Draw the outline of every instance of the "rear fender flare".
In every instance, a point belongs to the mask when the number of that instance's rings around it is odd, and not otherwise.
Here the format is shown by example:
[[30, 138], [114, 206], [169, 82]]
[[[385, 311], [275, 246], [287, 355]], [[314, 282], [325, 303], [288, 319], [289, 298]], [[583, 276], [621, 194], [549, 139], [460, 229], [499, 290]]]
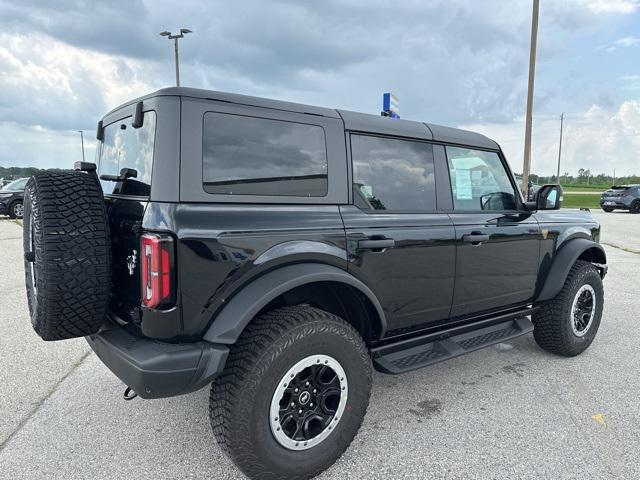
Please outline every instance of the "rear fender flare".
[[554, 298], [562, 289], [571, 268], [579, 257], [588, 250], [594, 249], [594, 256], [599, 264], [606, 264], [606, 254], [602, 246], [595, 241], [583, 238], [578, 238], [568, 241], [559, 249], [550, 268], [543, 286], [536, 300], [539, 301], [545, 301]]
[[234, 344], [244, 329], [255, 316], [271, 301], [287, 291], [302, 285], [320, 282], [337, 282], [356, 288], [370, 300], [375, 308], [380, 319], [381, 338], [387, 329], [384, 312], [380, 303], [373, 292], [362, 282], [343, 270], [336, 267], [324, 264], [308, 263], [302, 263], [282, 267], [269, 272], [250, 283], [241, 289], [216, 316], [213, 322], [204, 334], [203, 339], [209, 342], [223, 344]]

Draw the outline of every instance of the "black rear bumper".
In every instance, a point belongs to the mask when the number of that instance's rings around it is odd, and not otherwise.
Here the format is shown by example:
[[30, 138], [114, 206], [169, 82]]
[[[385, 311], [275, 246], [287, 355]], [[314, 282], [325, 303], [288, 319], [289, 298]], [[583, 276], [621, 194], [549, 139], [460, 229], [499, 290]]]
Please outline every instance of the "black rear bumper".
[[228, 347], [203, 341], [189, 343], [173, 344], [136, 337], [122, 328], [115, 328], [85, 338], [93, 350], [106, 366], [126, 385], [130, 387], [142, 398], [163, 398], [192, 392], [206, 386], [223, 370], [229, 351]]

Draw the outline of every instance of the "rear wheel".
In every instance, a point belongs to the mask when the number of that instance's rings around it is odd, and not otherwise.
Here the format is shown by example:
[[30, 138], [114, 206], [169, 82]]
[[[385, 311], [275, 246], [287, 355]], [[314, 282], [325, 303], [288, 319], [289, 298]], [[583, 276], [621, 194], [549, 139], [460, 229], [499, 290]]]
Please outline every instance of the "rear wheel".
[[614, 209], [613, 208], [603, 207], [603, 211], [609, 213], [613, 212]]
[[639, 214], [640, 212], [640, 200], [635, 200], [631, 205], [629, 211], [633, 214]]
[[223, 374], [212, 385], [210, 400], [210, 417], [215, 436], [220, 446], [248, 477], [258, 479], [276, 478], [305, 479], [313, 477], [334, 463], [351, 443], [360, 426], [368, 406], [372, 376], [371, 360], [363, 340], [351, 326], [337, 316], [309, 306], [296, 306], [278, 309], [260, 316], [252, 321], [232, 349]]
[[593, 341], [599, 328], [603, 309], [604, 297], [602, 282], [598, 269], [589, 262], [578, 260], [571, 269], [562, 290], [555, 298], [540, 305], [538, 311], [531, 316], [534, 324], [534, 337], [539, 346], [545, 350], [562, 356], [575, 356], [587, 349]]
[[9, 208], [9, 217], [13, 219], [22, 219], [24, 214], [24, 210], [23, 201], [21, 200], [17, 200], [11, 204]]

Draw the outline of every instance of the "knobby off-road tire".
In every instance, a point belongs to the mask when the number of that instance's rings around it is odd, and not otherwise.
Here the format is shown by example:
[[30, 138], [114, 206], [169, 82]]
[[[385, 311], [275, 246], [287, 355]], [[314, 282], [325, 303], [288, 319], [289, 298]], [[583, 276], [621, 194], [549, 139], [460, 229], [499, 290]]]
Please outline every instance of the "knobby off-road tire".
[[[247, 476], [253, 479], [307, 479], [315, 476], [333, 464], [349, 446], [360, 427], [368, 405], [371, 388], [372, 370], [370, 357], [362, 338], [348, 323], [333, 314], [308, 306], [294, 306], [281, 308], [259, 316], [252, 321], [232, 348], [223, 373], [212, 385], [210, 397], [210, 419], [215, 437], [221, 447]], [[285, 446], [275, 437], [281, 430], [270, 412], [277, 394], [287, 383], [293, 392], [293, 385], [302, 385], [302, 389], [313, 389], [314, 379], [309, 388], [307, 382], [298, 383], [298, 376], [291, 378], [289, 374], [299, 363], [311, 358], [314, 364], [316, 357], [334, 359], [344, 370], [346, 381], [342, 377], [342, 384], [348, 393], [338, 397], [344, 399], [344, 410], [337, 420], [332, 420], [323, 440], [313, 446], [296, 450], [293, 445]], [[301, 391], [296, 397], [285, 402], [288, 409], [289, 401], [304, 403]]]
[[[534, 324], [534, 338], [538, 345], [545, 350], [560, 355], [569, 357], [578, 355], [588, 348], [593, 341], [600, 325], [604, 301], [604, 292], [599, 271], [592, 263], [579, 260], [572, 267], [561, 291], [555, 298], [542, 304], [537, 312], [532, 315], [532, 320]], [[588, 305], [590, 296], [594, 298], [593, 317], [587, 315], [586, 310], [578, 308], [581, 301]]]
[[109, 302], [111, 276], [110, 265], [110, 237], [103, 195], [97, 179], [92, 175], [82, 172], [67, 171], [40, 173], [31, 178], [26, 185], [24, 201], [23, 240], [25, 256], [25, 278], [29, 309], [33, 328], [45, 340], [58, 340], [84, 336], [96, 333], [104, 320]]

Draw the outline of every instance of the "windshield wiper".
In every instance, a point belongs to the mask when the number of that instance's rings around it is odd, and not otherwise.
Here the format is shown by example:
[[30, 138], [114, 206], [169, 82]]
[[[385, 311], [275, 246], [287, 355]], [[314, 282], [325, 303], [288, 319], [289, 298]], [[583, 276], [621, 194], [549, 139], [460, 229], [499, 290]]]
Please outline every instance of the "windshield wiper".
[[99, 177], [101, 180], [117, 182], [121, 182], [129, 178], [137, 178], [138, 173], [136, 169], [126, 168], [122, 168], [119, 175], [113, 175], [103, 174]]

